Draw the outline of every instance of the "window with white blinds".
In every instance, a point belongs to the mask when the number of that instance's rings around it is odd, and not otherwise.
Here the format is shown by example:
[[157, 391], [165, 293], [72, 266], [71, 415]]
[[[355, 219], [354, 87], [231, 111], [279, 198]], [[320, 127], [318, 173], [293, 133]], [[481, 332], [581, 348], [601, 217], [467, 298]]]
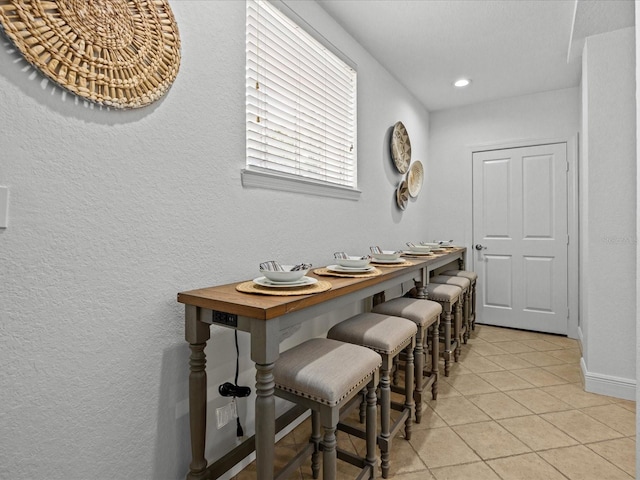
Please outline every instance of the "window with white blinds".
[[356, 143], [357, 81], [356, 71], [270, 3], [262, 0], [247, 0], [246, 58], [247, 170], [273, 172], [279, 176], [302, 180], [309, 184], [325, 184], [343, 189], [357, 189]]

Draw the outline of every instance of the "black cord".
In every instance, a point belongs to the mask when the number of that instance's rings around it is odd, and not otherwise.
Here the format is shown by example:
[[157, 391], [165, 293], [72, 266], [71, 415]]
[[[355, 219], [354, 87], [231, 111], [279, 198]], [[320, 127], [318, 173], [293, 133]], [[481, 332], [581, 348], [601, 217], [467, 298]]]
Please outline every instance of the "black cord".
[[[239, 355], [238, 336], [238, 332], [239, 331], [235, 330], [235, 334], [236, 358], [236, 367], [235, 380], [234, 382], [237, 388], [238, 383], [239, 367]], [[240, 420], [239, 414], [237, 414], [237, 437], [243, 437], [244, 435], [242, 426]], [[234, 395], [234, 402], [236, 401], [236, 397]], [[236, 405], [236, 413], [237, 411], [237, 403]]]

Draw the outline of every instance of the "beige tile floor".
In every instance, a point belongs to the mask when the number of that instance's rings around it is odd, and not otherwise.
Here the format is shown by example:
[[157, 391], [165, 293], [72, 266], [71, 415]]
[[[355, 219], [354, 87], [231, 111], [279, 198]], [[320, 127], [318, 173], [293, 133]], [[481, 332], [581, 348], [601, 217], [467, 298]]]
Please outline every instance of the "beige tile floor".
[[[450, 377], [440, 376], [438, 399], [434, 402], [429, 394], [423, 404], [423, 421], [414, 425], [411, 441], [406, 441], [400, 433], [393, 443], [391, 478], [399, 480], [451, 480], [462, 479], [485, 480], [527, 480], [531, 479], [610, 480], [635, 478], [635, 402], [584, 392], [579, 362], [580, 353], [577, 341], [563, 337], [487, 326], [477, 325], [467, 345], [463, 345], [460, 361], [453, 365]], [[310, 427], [308, 419], [276, 444], [276, 465], [283, 465], [295, 454], [297, 446], [307, 442]], [[339, 447], [362, 453], [363, 441], [340, 433]], [[354, 478], [355, 468], [339, 462], [339, 478]], [[312, 479], [310, 466], [306, 463], [291, 479]], [[256, 477], [253, 463], [234, 478], [240, 480]]]

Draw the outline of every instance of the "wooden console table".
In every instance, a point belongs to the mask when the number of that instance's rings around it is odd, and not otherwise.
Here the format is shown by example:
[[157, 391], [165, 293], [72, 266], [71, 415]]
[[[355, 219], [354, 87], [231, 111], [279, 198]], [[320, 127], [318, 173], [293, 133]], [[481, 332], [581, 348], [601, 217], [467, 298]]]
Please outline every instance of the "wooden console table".
[[[416, 280], [423, 285], [427, 285], [430, 272], [454, 262], [456, 268], [464, 269], [465, 248], [452, 248], [439, 255], [408, 259], [412, 266], [387, 267], [381, 268], [382, 274], [374, 277], [356, 278], [320, 277], [324, 281], [329, 281], [333, 287], [328, 291], [309, 295], [293, 296], [270, 296], [237, 292], [235, 283], [178, 293], [177, 301], [185, 305], [185, 337], [190, 346], [189, 407], [192, 459], [187, 480], [213, 479], [218, 477], [252, 452], [255, 447], [258, 480], [273, 479], [276, 428], [276, 424], [273, 369], [279, 355], [280, 331], [307, 321], [331, 310], [369, 297], [405, 282]], [[205, 457], [206, 420], [207, 416], [207, 384], [205, 346], [210, 337], [210, 324], [218, 325], [251, 333], [251, 358], [256, 365], [255, 436], [210, 466]], [[299, 414], [284, 421], [295, 419]]]

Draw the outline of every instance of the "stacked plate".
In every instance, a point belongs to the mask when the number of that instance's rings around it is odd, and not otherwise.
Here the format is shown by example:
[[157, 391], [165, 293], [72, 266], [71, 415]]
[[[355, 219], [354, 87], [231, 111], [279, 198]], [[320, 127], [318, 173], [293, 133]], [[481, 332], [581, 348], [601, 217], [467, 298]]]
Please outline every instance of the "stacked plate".
[[316, 278], [304, 276], [299, 279], [292, 281], [273, 281], [263, 276], [254, 279], [253, 282], [264, 287], [279, 288], [295, 288], [312, 285], [318, 282]]
[[405, 260], [401, 258], [391, 259], [382, 259], [378, 258], [378, 259], [374, 258], [372, 261], [373, 263], [382, 264], [391, 264], [389, 265], [397, 264], [401, 264], [405, 263]]
[[338, 265], [328, 265], [326, 268], [331, 271], [341, 273], [366, 273], [374, 271], [375, 267], [368, 265], [361, 267], [349, 267]]

